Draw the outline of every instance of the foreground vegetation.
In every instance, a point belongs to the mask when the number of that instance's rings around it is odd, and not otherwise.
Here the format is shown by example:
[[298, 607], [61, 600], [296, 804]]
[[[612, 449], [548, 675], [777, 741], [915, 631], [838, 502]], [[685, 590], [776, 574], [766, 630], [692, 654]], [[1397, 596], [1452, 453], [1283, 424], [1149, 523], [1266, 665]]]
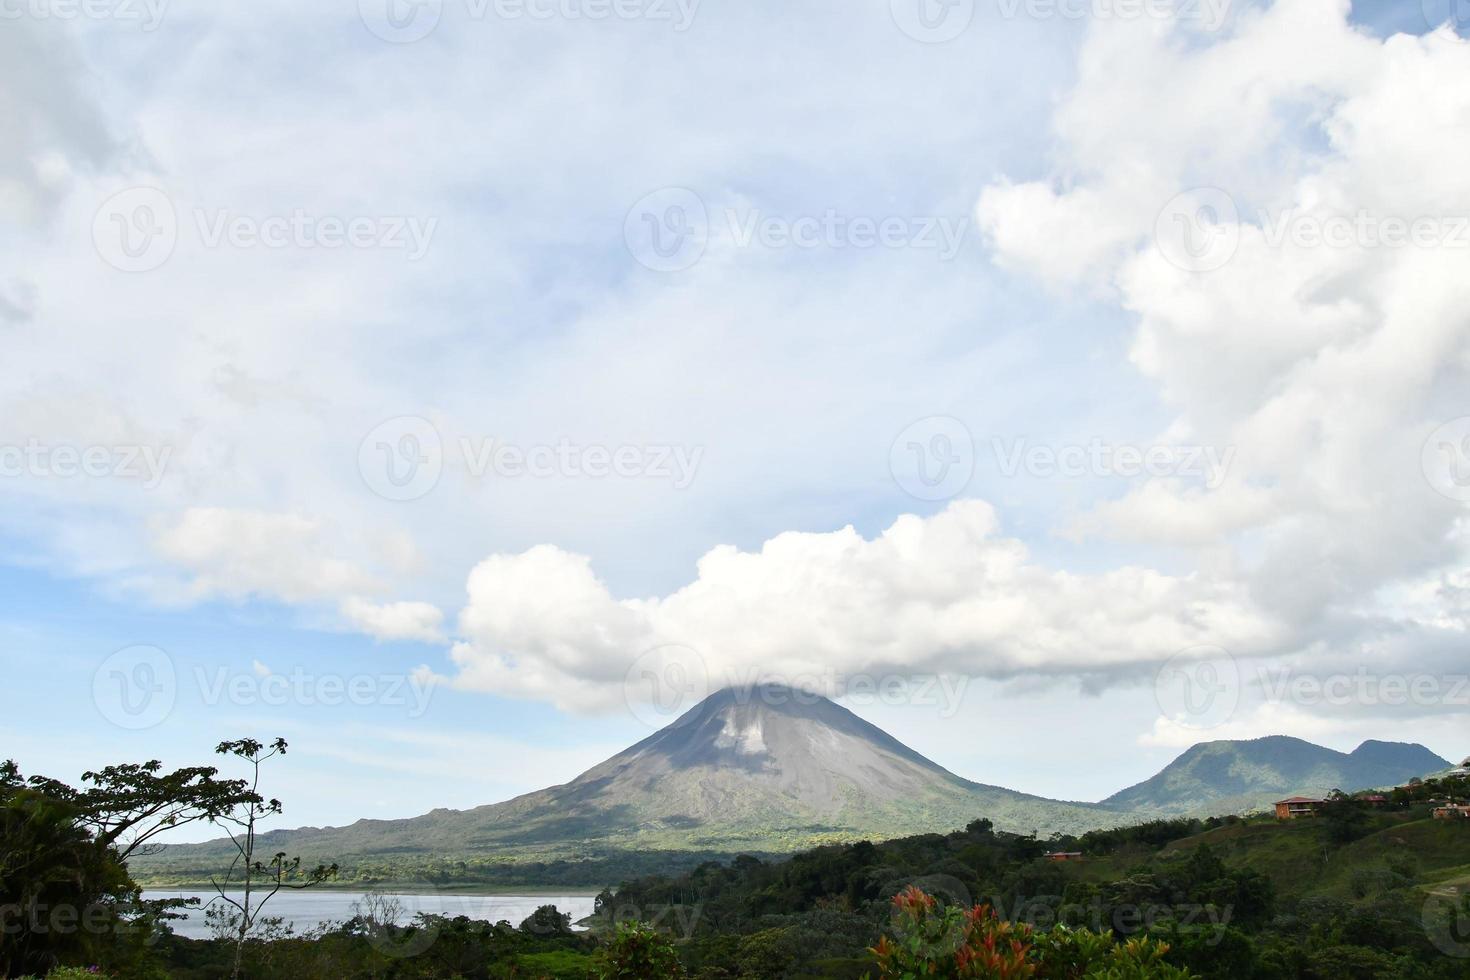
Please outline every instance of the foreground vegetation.
[[[252, 977], [357, 978], [693, 978], [697, 980], [953, 977], [1124, 978], [1470, 978], [1470, 821], [1431, 820], [1433, 802], [1470, 793], [1464, 779], [1414, 785], [1378, 809], [1340, 795], [1316, 818], [1279, 823], [1269, 818], [1178, 819], [1046, 840], [1000, 832], [984, 818], [955, 833], [820, 847], [778, 861], [745, 854], [662, 875], [640, 876], [603, 891], [584, 930], [549, 905], [519, 924], [404, 914], [389, 896], [366, 899], [349, 920], [296, 936], [262, 904], [214, 910], [215, 938], [199, 941], [172, 934], [169, 924], [179, 902], [144, 902], [127, 863], [165, 829], [200, 819], [222, 825], [281, 808], [250, 784], [201, 768], [165, 773], [151, 762], [88, 773], [82, 790], [45, 778], [24, 779], [12, 763], [0, 771], [0, 976], [187, 978]], [[330, 879], [332, 868], [303, 869], [284, 853], [269, 854], [248, 823], [240, 838], [259, 896]], [[221, 752], [256, 766], [274, 753], [254, 741], [222, 744]]]

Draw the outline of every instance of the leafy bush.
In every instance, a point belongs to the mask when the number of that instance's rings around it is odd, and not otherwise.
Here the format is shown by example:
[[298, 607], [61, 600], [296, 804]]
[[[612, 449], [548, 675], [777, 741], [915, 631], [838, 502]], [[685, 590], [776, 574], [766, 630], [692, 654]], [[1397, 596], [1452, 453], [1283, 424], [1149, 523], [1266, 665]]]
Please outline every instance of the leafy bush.
[[599, 951], [594, 959], [593, 974], [598, 980], [676, 980], [685, 976], [676, 950], [670, 938], [636, 921], [620, 925], [608, 945]]
[[1195, 974], [1164, 961], [1170, 946], [1149, 937], [1137, 936], [1120, 943], [1107, 934], [1062, 926], [1043, 932], [1002, 920], [987, 905], [965, 909], [943, 904], [912, 885], [893, 899], [893, 939], [886, 936], [871, 950], [878, 966], [880, 980], [911, 980], [922, 977], [995, 980], [1022, 978], [1056, 978], [1060, 980], [1191, 980]]
[[965, 911], [953, 905], [943, 905], [913, 885], [894, 898], [893, 941], [886, 936], [871, 950], [879, 968], [880, 980], [908, 980], [915, 977], [958, 978], [992, 978], [1003, 980], [1036, 976], [1036, 967], [1029, 960], [1031, 929], [1000, 920], [988, 906], [975, 906]]

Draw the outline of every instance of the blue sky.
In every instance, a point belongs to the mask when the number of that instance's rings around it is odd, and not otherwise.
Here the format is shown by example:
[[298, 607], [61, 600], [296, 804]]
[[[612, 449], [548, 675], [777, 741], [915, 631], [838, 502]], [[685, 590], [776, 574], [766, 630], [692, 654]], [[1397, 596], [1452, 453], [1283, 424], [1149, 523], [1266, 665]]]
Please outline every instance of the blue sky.
[[[914, 689], [889, 703], [847, 697], [853, 709], [965, 777], [1049, 795], [1093, 800], [1147, 776], [1195, 740], [1288, 732], [1346, 749], [1367, 737], [1415, 739], [1458, 759], [1468, 745], [1456, 689], [1467, 613], [1459, 463], [1466, 349], [1459, 219], [1470, 207], [1460, 167], [1470, 45], [1401, 4], [1196, 4], [1129, 17], [1109, 3], [925, 6], [943, 40], [914, 19], [919, 2], [629, 4], [629, 17], [507, 15], [477, 3], [384, 4], [110, 5], [78, 19], [40, 1], [16, 7], [0, 47], [8, 106], [0, 114], [0, 337], [9, 367], [0, 381], [0, 659], [0, 753], [56, 777], [124, 758], [196, 765], [224, 737], [286, 735], [294, 749], [278, 776], [290, 823], [323, 824], [487, 803], [569, 778], [650, 730], [640, 670], [667, 679], [697, 661], [700, 690], [755, 676], [845, 687], [858, 678], [908, 678]], [[1426, 680], [1434, 695], [1270, 698], [1261, 678], [1282, 669], [1300, 677]], [[1232, 671], [1232, 711], [1203, 718], [1173, 710], [1170, 668], [1224, 664]], [[1386, 219], [1433, 219], [1438, 238], [1409, 248], [1364, 239]], [[1344, 247], [1269, 235], [1366, 213]], [[960, 694], [939, 704], [914, 692], [942, 674]], [[157, 717], [119, 714], [123, 699], [149, 691]], [[94, 451], [91, 476], [56, 450]], [[1143, 472], [1118, 451], [1157, 459]]]

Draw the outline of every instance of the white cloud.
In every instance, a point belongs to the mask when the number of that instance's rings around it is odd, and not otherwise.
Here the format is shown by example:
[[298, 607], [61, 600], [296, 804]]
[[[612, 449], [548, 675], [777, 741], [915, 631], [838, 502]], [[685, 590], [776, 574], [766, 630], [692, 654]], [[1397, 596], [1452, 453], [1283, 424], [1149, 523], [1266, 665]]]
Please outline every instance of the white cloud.
[[[1096, 23], [1080, 56], [1078, 84], [1056, 109], [1055, 171], [1041, 182], [997, 181], [980, 195], [979, 217], [999, 263], [1051, 282], [1104, 284], [1135, 323], [1131, 359], [1174, 415], [1167, 429], [1175, 439], [1236, 450], [1228, 478], [1213, 490], [1184, 481], [1143, 481], [1121, 497], [1096, 501], [1061, 530], [1164, 550], [1170, 573], [1138, 562], [1078, 575], [1031, 560], [1022, 542], [1001, 536], [989, 505], [965, 501], [932, 518], [904, 517], [872, 541], [852, 531], [774, 536], [756, 554], [722, 546], [704, 555], [695, 581], [663, 597], [616, 600], [584, 559], [550, 547], [490, 558], [473, 572], [455, 656], [465, 685], [591, 705], [639, 652], [667, 643], [693, 646], [723, 677], [822, 670], [943, 669], [989, 674], [1106, 671], [1157, 661], [1195, 642], [1222, 646], [1241, 656], [1286, 656], [1324, 644], [1365, 656], [1404, 658], [1435, 639], [1437, 613], [1394, 619], [1378, 597], [1395, 583], [1434, 575], [1466, 557], [1453, 532], [1461, 507], [1434, 492], [1421, 473], [1421, 447], [1431, 428], [1465, 411], [1458, 394], [1470, 383], [1467, 249], [1302, 246], [1272, 241], [1277, 218], [1365, 209], [1381, 217], [1470, 216], [1470, 132], [1452, 122], [1470, 113], [1470, 48], [1438, 37], [1373, 39], [1347, 24], [1347, 0], [1284, 0], [1246, 12], [1217, 40], [1145, 19]], [[1201, 186], [1224, 188], [1239, 208], [1235, 257], [1218, 270], [1193, 272], [1173, 266], [1153, 239], [1160, 211], [1177, 193]], [[1386, 632], [1409, 638], [1408, 643], [1379, 644]]]
[[960, 501], [929, 519], [906, 515], [870, 541], [849, 527], [832, 533], [786, 533], [767, 541], [757, 553], [722, 545], [698, 561], [698, 579], [664, 598], [616, 600], [593, 574], [588, 559], [544, 545], [517, 556], [495, 555], [474, 569], [459, 627], [465, 638], [452, 649], [461, 686], [551, 699], [564, 706], [597, 707], [621, 697], [623, 676], [638, 656], [665, 645], [692, 649], [703, 661], [713, 688], [759, 677], [787, 678], [925, 671], [990, 675], [1082, 673], [1153, 663], [1187, 646], [1223, 640], [1240, 650], [1265, 650], [1276, 639], [1275, 626], [1252, 609], [1239, 587], [1197, 575], [1177, 577], [1134, 566], [1084, 576], [1047, 569], [1032, 561], [1023, 542], [1000, 535], [992, 506], [980, 501]]
[[287, 602], [306, 602], [377, 589], [378, 583], [368, 573], [351, 562], [323, 555], [322, 526], [317, 520], [297, 515], [213, 508], [190, 508], [174, 523], [158, 528], [153, 544], [161, 556], [190, 574], [189, 590], [198, 597], [222, 596], [233, 599], [262, 596]]
[[[1465, 252], [1272, 246], [1256, 213], [1364, 208], [1385, 214], [1470, 213], [1470, 46], [1432, 37], [1375, 40], [1346, 24], [1347, 0], [1283, 0], [1241, 13], [1218, 38], [1146, 18], [1094, 22], [1074, 67], [1061, 24], [984, 23], [940, 50], [901, 37], [884, 2], [803, 8], [804, 29], [771, 35], [768, 6], [712, 5], [678, 45], [638, 24], [569, 32], [534, 23], [453, 25], [420, 46], [377, 45], [349, 8], [178, 9], [151, 40], [157, 57], [18, 21], [0, 42], [0, 88], [19, 93], [74, 69], [106, 80], [95, 95], [51, 83], [0, 111], [0, 205], [24, 223], [1, 234], [0, 324], [10, 369], [0, 379], [0, 441], [171, 447], [158, 488], [111, 481], [11, 481], [0, 527], [36, 545], [34, 560], [160, 598], [257, 597], [331, 611], [379, 638], [441, 638], [442, 616], [474, 562], [456, 655], [460, 684], [593, 706], [641, 650], [671, 641], [705, 649], [716, 671], [945, 668], [995, 674], [1133, 671], [1198, 641], [1266, 655], [1330, 642], [1357, 652], [1381, 632], [1407, 638], [1382, 655], [1411, 658], [1429, 633], [1463, 621], [1463, 601], [1437, 586], [1465, 556], [1458, 504], [1432, 494], [1418, 472], [1424, 435], [1467, 408]], [[886, 469], [891, 436], [930, 413], [963, 417], [980, 437], [1121, 423], [1238, 451], [1218, 489], [1157, 480], [1035, 504], [1025, 482], [983, 488], [1006, 520], [975, 501], [864, 536], [903, 508]], [[720, 251], [680, 277], [645, 275], [620, 240], [629, 205], [671, 184], [787, 219], [838, 208], [867, 216], [977, 213], [996, 266], [1104, 299], [1083, 313], [1033, 308], [971, 253], [945, 266], [920, 253]], [[686, 492], [640, 482], [475, 480], [453, 456], [459, 436], [533, 444], [676, 444], [707, 447], [698, 478]], [[441, 219], [430, 252], [411, 266], [394, 254], [205, 247], [194, 208], [243, 214], [402, 214]], [[181, 244], [163, 268], [130, 277], [103, 264], [87, 232], [100, 200], [134, 182], [163, 187], [181, 211]], [[431, 497], [403, 505], [373, 497], [357, 469], [358, 441], [394, 413], [429, 417], [445, 436], [446, 471]], [[1244, 215], [1233, 261], [1205, 275], [1175, 269], [1151, 245], [1158, 210], [1181, 189], [1223, 187]], [[221, 85], [265, 59], [293, 71], [258, 73], [258, 98], [220, 101]], [[315, 59], [296, 57], [325, 31], [358, 38]], [[515, 100], [483, 100], [533, 75], [554, 80]], [[1126, 318], [1131, 364], [1119, 363], [1111, 329]], [[863, 104], [865, 126], [812, 106]], [[645, 84], [694, 64], [698, 85]], [[780, 67], [750, 85], [749, 51]], [[1052, 550], [1047, 531], [1081, 534], [1077, 548]], [[817, 50], [801, 39], [833, 29], [840, 42]], [[583, 126], [547, 126], [574, 106]], [[1135, 399], [1165, 416], [1128, 418]]]
[[379, 604], [354, 596], [343, 601], [341, 611], [354, 628], [384, 641], [409, 640], [431, 643], [442, 642], [445, 638], [442, 631], [443, 611], [428, 602], [404, 601]]
[[[444, 642], [442, 610], [430, 603], [418, 601], [375, 602], [358, 593], [383, 591], [383, 578], [351, 561], [336, 556], [336, 536], [321, 520], [300, 515], [213, 508], [188, 508], [176, 522], [156, 527], [153, 540], [154, 551], [186, 576], [180, 585], [150, 579], [147, 590], [154, 596], [176, 595], [180, 598], [262, 598], [309, 607], [334, 602], [347, 627], [382, 641], [409, 640], [430, 643]], [[400, 550], [390, 538], [386, 549], [390, 566]]]
[[[1449, 228], [1470, 220], [1470, 176], [1457, 162], [1470, 152], [1470, 131], [1451, 122], [1470, 113], [1470, 48], [1442, 37], [1372, 39], [1347, 24], [1347, 0], [1283, 0], [1243, 18], [1216, 44], [1185, 43], [1179, 33], [1128, 23], [1097, 24], [1081, 56], [1078, 84], [1057, 110], [1057, 178], [1069, 178], [1060, 194], [1051, 183], [993, 184], [979, 205], [999, 260], [1053, 282], [1092, 272], [1115, 288], [1119, 305], [1137, 318], [1131, 359], [1176, 414], [1172, 428], [1195, 442], [1238, 450], [1226, 482], [1213, 491], [1179, 481], [1150, 481], [1085, 510], [1071, 529], [1094, 538], [1186, 548], [1231, 583], [1253, 614], [1283, 625], [1284, 653], [1320, 639], [1360, 650], [1386, 626], [1378, 595], [1398, 581], [1434, 575], [1467, 557], [1454, 532], [1462, 507], [1434, 492], [1421, 471], [1421, 449], [1431, 429], [1467, 411], [1461, 394], [1467, 383], [1470, 234], [1442, 247], [1332, 246], [1272, 241], [1281, 222], [1365, 213], [1378, 220], [1441, 217]], [[1235, 255], [1221, 267], [1196, 273], [1173, 266], [1153, 240], [1155, 219], [1175, 194], [1203, 185], [1226, 190], [1238, 208]], [[1421, 609], [1394, 628], [1425, 638], [1440, 616]], [[1037, 236], [1058, 242], [1049, 252]]]

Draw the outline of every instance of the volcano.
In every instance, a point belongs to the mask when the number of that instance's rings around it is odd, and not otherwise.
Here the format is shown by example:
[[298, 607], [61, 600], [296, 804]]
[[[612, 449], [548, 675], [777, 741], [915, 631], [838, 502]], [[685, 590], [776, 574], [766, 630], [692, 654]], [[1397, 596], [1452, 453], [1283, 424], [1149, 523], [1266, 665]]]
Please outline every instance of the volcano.
[[[305, 828], [264, 834], [261, 844], [308, 858], [356, 865], [419, 858], [478, 860], [569, 857], [614, 851], [786, 852], [827, 842], [890, 838], [926, 832], [949, 832], [984, 817], [999, 829], [1025, 833], [1075, 832], [1132, 821], [1132, 814], [1095, 804], [1062, 802], [962, 779], [831, 700], [783, 686], [762, 685], [718, 691], [654, 734], [565, 783], [494, 804], [461, 811], [443, 809], [405, 820], [362, 820], [342, 828]], [[171, 846], [160, 858], [170, 864], [191, 857], [204, 861], [224, 843]]]

